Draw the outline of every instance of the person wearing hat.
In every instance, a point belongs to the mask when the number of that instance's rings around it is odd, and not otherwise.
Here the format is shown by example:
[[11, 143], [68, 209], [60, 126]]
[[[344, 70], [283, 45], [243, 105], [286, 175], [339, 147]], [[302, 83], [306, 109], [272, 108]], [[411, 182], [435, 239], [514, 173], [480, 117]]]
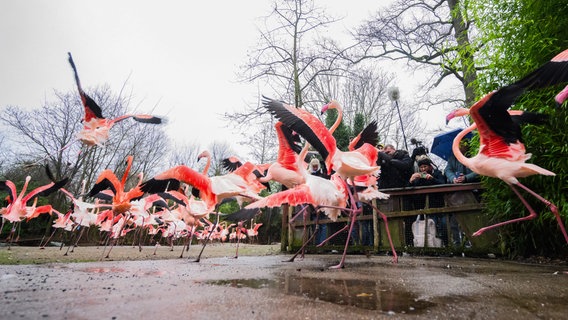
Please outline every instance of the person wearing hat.
[[[419, 171], [411, 175], [410, 182], [411, 186], [428, 186], [444, 184], [446, 183], [446, 178], [440, 170], [434, 167], [433, 163], [430, 158], [425, 155], [421, 155], [416, 158], [416, 160]], [[432, 217], [436, 223], [437, 233], [445, 245], [447, 245], [448, 241], [445, 216], [436, 216]], [[428, 194], [428, 208], [435, 208], [444, 207], [444, 197], [443, 193], [438, 193], [434, 192]], [[413, 196], [414, 210], [424, 209], [426, 205], [426, 194], [417, 194]]]
[[418, 156], [416, 159], [419, 172], [413, 173], [411, 176], [409, 181], [412, 186], [427, 186], [431, 185], [444, 184], [446, 180], [442, 172], [434, 167], [431, 159], [424, 155], [422, 156]]

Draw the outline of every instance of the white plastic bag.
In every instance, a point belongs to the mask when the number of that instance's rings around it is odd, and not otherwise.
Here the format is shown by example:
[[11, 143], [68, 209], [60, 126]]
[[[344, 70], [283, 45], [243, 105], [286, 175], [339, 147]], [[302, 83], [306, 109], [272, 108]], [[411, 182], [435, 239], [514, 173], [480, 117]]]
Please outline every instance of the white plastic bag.
[[420, 215], [418, 215], [416, 221], [412, 225], [412, 230], [414, 237], [414, 247], [425, 247], [425, 238], [427, 238], [426, 242], [428, 247], [442, 247], [442, 240], [436, 237], [436, 225], [434, 220], [430, 219], [424, 220], [420, 220]]

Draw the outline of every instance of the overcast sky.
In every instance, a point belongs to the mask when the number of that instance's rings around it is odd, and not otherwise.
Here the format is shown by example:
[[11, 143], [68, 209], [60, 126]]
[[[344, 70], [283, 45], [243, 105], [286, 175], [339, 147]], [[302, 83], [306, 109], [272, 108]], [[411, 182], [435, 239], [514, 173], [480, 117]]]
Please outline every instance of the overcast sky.
[[[271, 13], [272, 1], [266, 0], [179, 1], [111, 0], [82, 1], [68, 0], [2, 0], [0, 5], [0, 107], [14, 105], [26, 108], [39, 107], [46, 101], [53, 101], [53, 90], [68, 92], [76, 89], [71, 69], [67, 61], [67, 51], [72, 53], [84, 88], [108, 84], [114, 93], [118, 93], [126, 81], [134, 96], [132, 108], [139, 112], [151, 112], [168, 117], [167, 132], [173, 137], [185, 137], [188, 141], [197, 142], [204, 148], [214, 140], [229, 140], [235, 136], [218, 115], [227, 111], [244, 110], [245, 102], [253, 100], [257, 93], [254, 86], [237, 83], [236, 71], [246, 60], [247, 50], [251, 50], [259, 37], [257, 26], [261, 24], [257, 18]], [[379, 1], [363, 0], [350, 1], [322, 0], [316, 3], [326, 8], [326, 12], [335, 17], [346, 17], [337, 27], [356, 26], [379, 8]], [[343, 32], [337, 32], [338, 37], [344, 36]]]

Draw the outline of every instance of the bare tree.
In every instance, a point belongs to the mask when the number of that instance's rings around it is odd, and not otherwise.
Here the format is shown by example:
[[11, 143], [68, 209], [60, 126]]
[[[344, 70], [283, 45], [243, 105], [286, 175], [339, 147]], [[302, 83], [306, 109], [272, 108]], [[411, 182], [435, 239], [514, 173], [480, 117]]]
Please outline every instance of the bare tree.
[[[377, 13], [376, 17], [363, 24], [356, 32], [357, 50], [356, 55], [353, 50], [344, 51], [344, 57], [355, 63], [370, 59], [398, 60], [407, 62], [415, 68], [428, 69], [431, 75], [427, 80], [426, 85], [431, 88], [437, 86], [448, 77], [452, 77], [461, 84], [465, 98], [465, 103], [469, 105], [475, 101], [474, 88], [476, 73], [473, 54], [475, 50], [471, 45], [468, 33], [471, 25], [462, 14], [465, 10], [458, 0], [398, 0], [389, 7]], [[456, 102], [455, 97], [446, 95], [444, 100], [440, 96], [438, 101], [429, 101], [433, 103]]]
[[192, 143], [186, 143], [179, 145], [175, 145], [171, 148], [169, 153], [170, 155], [168, 162], [170, 167], [178, 165], [185, 165], [192, 168], [196, 168], [197, 164], [197, 158], [200, 152], [201, 152], [199, 144], [194, 142]]
[[[128, 154], [135, 158], [131, 172], [132, 176], [144, 171], [148, 174], [152, 174], [151, 170], [158, 166], [166, 151], [167, 139], [161, 127], [126, 120], [119, 122], [111, 129], [110, 137], [104, 146], [87, 147], [76, 141], [76, 133], [80, 130], [83, 111], [83, 107], [76, 92], [63, 94], [55, 92], [56, 102], [46, 102], [40, 109], [27, 111], [14, 106], [9, 106], [0, 111], [0, 118], [13, 133], [8, 144], [15, 153], [19, 163], [46, 163], [51, 167], [56, 179], [67, 177], [72, 181], [68, 187], [72, 192], [78, 192], [83, 180], [89, 186], [93, 184], [97, 176], [103, 169], [120, 167]], [[128, 97], [114, 96], [106, 86], [88, 93], [102, 107], [105, 117], [112, 118], [124, 113], [130, 101]]]

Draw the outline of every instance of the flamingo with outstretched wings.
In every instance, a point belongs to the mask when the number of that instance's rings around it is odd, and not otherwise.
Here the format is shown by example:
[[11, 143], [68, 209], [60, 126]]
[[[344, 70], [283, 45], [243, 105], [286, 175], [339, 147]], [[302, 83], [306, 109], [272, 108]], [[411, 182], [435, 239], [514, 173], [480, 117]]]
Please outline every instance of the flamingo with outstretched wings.
[[109, 132], [113, 125], [120, 121], [131, 118], [139, 122], [157, 124], [162, 123], [162, 119], [151, 115], [143, 114], [126, 114], [112, 119], [108, 119], [103, 116], [101, 107], [88, 95], [86, 94], [81, 85], [76, 67], [72, 57], [71, 53], [68, 53], [68, 60], [73, 70], [80, 97], [84, 108], [84, 116], [82, 120], [83, 128], [78, 134], [78, 139], [88, 146], [101, 145], [109, 139]]
[[[469, 113], [475, 123], [462, 131], [454, 139], [452, 148], [457, 160], [478, 174], [501, 179], [508, 184], [530, 213], [528, 216], [510, 220], [482, 228], [473, 234], [480, 235], [487, 230], [507, 224], [534, 219], [537, 215], [516, 187], [520, 187], [546, 205], [555, 216], [563, 235], [568, 244], [568, 237], [562, 220], [555, 205], [518, 181], [518, 178], [539, 174], [551, 176], [555, 174], [534, 164], [525, 162], [532, 156], [526, 153], [525, 146], [522, 141], [521, 129], [514, 117], [522, 117], [528, 121], [535, 118], [521, 111], [508, 110], [518, 97], [528, 90], [543, 88], [568, 81], [568, 51], [567, 49], [525, 77], [514, 83], [489, 93], [473, 105], [469, 110], [462, 108], [455, 110], [446, 117], [447, 121], [456, 116], [464, 115]], [[477, 128], [480, 138], [480, 148], [478, 154], [472, 158], [468, 158], [459, 151], [459, 143], [464, 136]], [[564, 90], [556, 96], [556, 102], [561, 104], [566, 97], [561, 96]]]

